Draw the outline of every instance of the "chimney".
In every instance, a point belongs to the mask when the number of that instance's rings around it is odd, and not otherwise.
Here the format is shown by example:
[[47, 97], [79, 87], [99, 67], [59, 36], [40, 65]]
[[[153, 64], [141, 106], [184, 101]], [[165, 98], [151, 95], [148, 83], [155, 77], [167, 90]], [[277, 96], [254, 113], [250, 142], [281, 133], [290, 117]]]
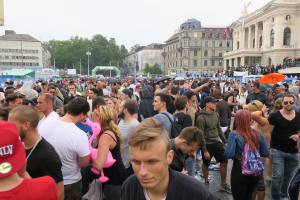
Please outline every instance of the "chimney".
[[16, 34], [14, 30], [5, 30], [5, 35], [11, 35]]

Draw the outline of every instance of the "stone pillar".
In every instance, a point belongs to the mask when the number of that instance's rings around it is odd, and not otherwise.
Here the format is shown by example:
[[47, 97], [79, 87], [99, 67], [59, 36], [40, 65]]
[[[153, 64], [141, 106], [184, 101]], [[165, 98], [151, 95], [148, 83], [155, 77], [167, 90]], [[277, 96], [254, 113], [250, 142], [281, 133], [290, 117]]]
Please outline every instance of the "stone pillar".
[[245, 66], [245, 57], [243, 56], [241, 56], [241, 66]]
[[282, 16], [280, 15], [275, 17], [275, 23], [274, 21], [275, 25], [274, 27], [275, 35], [274, 48], [281, 48], [283, 45], [283, 35], [284, 29], [285, 25], [284, 27], [284, 22], [285, 18]]
[[255, 35], [254, 36], [255, 40], [255, 44], [254, 48], [257, 48], [258, 50], [259, 46], [259, 35], [258, 26], [259, 28], [258, 23], [256, 23], [255, 26]]
[[240, 40], [240, 48], [242, 49], [246, 49], [245, 42], [245, 28], [241, 27], [240, 35], [241, 33]]
[[251, 26], [249, 26], [248, 31], [249, 29], [248, 34], [248, 49], [252, 48], [251, 35]]

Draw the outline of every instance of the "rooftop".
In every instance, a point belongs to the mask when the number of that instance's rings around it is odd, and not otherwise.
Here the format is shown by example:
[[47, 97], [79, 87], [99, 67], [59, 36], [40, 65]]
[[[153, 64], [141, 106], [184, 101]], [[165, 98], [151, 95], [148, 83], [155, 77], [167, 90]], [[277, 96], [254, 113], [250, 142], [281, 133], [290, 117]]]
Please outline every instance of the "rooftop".
[[31, 36], [27, 34], [16, 34], [15, 31], [11, 30], [6, 30], [5, 33], [5, 35], [0, 36], [0, 40], [9, 41], [17, 41], [34, 42], [40, 42], [40, 41]]

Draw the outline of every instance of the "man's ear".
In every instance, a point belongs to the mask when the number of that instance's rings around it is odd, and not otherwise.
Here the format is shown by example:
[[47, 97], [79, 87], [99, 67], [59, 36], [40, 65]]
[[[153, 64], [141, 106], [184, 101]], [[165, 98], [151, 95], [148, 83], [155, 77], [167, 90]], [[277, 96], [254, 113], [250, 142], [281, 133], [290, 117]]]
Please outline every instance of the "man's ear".
[[174, 151], [173, 150], [169, 150], [167, 153], [167, 162], [169, 166], [171, 163], [172, 163], [174, 155]]

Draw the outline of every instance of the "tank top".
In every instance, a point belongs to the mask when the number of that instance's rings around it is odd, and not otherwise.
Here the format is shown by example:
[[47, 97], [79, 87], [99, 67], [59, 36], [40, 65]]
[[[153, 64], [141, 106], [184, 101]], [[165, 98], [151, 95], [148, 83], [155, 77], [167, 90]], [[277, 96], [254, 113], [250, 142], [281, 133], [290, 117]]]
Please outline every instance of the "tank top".
[[104, 184], [111, 185], [122, 185], [124, 181], [126, 178], [126, 173], [124, 165], [122, 161], [120, 149], [120, 141], [118, 137], [117, 136], [117, 140], [109, 134], [104, 132], [102, 133], [108, 135], [116, 142], [116, 146], [112, 149], [110, 149], [110, 151], [113, 157], [116, 161], [110, 168], [105, 168], [103, 169], [105, 176], [106, 176], [110, 179]]

